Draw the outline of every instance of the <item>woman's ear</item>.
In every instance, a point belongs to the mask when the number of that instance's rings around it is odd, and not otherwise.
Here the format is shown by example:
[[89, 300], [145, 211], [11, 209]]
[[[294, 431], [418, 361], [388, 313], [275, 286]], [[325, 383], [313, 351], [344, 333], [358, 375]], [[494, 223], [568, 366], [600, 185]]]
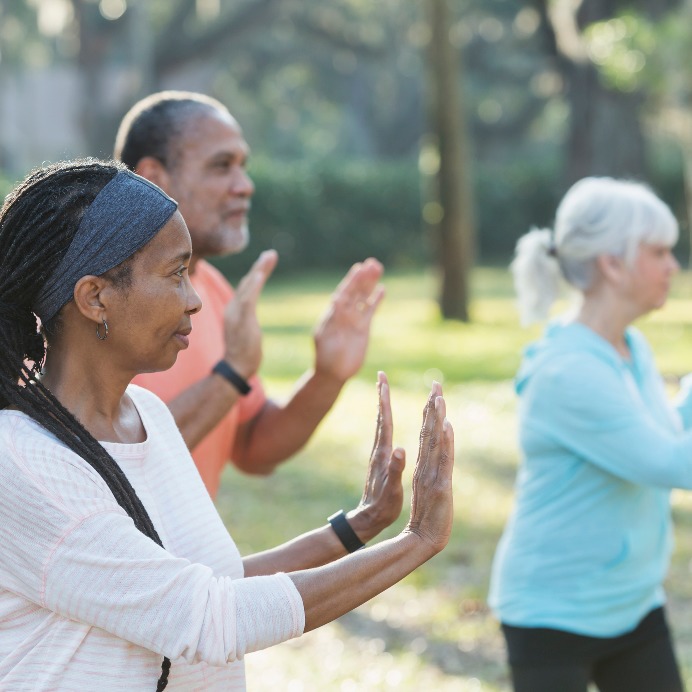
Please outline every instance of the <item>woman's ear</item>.
[[624, 259], [616, 255], [605, 254], [597, 256], [596, 260], [596, 266], [600, 273], [608, 280], [612, 282], [619, 283], [621, 279], [623, 270], [625, 267]]
[[79, 279], [75, 286], [73, 294], [75, 304], [80, 313], [86, 318], [99, 324], [105, 318], [110, 285], [104, 278], [92, 275], [88, 275]]

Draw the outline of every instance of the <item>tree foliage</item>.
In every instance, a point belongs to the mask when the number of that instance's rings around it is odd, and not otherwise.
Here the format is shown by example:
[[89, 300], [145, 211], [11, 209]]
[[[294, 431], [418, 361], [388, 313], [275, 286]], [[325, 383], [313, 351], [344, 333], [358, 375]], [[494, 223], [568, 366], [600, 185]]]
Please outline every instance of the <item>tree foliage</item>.
[[[329, 0], [85, 0], [0, 0], [0, 66], [17, 74], [63, 65], [79, 65], [84, 85], [80, 111], [88, 141], [84, 150], [101, 155], [110, 153], [117, 123], [135, 99], [154, 89], [177, 87], [207, 91], [226, 103], [241, 122], [254, 152], [282, 164], [351, 161], [395, 162], [414, 169], [426, 163], [429, 126], [426, 107], [429, 77], [425, 66], [431, 37], [424, 4], [397, 0]], [[449, 35], [460, 60], [457, 78], [473, 168], [480, 247], [487, 256], [503, 252], [525, 228], [524, 219], [582, 174], [654, 176], [652, 144], [661, 132], [660, 122], [692, 132], [682, 117], [687, 108], [689, 18], [666, 19], [670, 11], [683, 12], [681, 0], [458, 0], [450, 4]], [[508, 210], [485, 205], [491, 178], [507, 198]], [[535, 178], [533, 188], [517, 170], [522, 167]], [[640, 114], [657, 116], [642, 122]], [[549, 192], [539, 186], [550, 180]]]

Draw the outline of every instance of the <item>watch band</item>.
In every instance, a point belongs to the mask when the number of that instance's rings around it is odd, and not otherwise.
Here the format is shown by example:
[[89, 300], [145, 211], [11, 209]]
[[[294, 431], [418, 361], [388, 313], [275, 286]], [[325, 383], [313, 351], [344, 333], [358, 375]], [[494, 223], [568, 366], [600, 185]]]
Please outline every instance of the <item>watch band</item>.
[[220, 375], [236, 388], [236, 390], [242, 395], [246, 395], [251, 391], [251, 387], [247, 381], [240, 375], [224, 360], [221, 360], [213, 367], [212, 372]]
[[349, 523], [342, 509], [327, 518], [329, 522], [340, 541], [349, 553], [354, 552], [365, 545], [357, 535]]

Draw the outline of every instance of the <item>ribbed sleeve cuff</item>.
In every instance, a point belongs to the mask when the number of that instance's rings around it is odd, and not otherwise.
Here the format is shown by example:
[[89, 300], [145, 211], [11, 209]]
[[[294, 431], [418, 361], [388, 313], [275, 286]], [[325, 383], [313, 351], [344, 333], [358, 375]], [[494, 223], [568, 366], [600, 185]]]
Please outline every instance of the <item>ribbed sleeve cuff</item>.
[[301, 596], [290, 578], [284, 572], [272, 576], [254, 577], [234, 581], [236, 595], [237, 659], [241, 658], [247, 653], [263, 649], [301, 635], [305, 626], [305, 613]]

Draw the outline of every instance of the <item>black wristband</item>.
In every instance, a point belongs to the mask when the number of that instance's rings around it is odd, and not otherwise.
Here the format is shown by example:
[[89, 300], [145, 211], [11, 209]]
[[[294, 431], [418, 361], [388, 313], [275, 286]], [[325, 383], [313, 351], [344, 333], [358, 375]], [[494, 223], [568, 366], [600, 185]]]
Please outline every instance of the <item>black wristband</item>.
[[365, 545], [359, 538], [349, 523], [342, 509], [328, 518], [329, 522], [340, 541], [349, 553], [354, 552]]
[[240, 375], [224, 360], [221, 360], [213, 367], [212, 372], [220, 375], [233, 385], [241, 395], [246, 395], [251, 391], [251, 387], [245, 379]]

